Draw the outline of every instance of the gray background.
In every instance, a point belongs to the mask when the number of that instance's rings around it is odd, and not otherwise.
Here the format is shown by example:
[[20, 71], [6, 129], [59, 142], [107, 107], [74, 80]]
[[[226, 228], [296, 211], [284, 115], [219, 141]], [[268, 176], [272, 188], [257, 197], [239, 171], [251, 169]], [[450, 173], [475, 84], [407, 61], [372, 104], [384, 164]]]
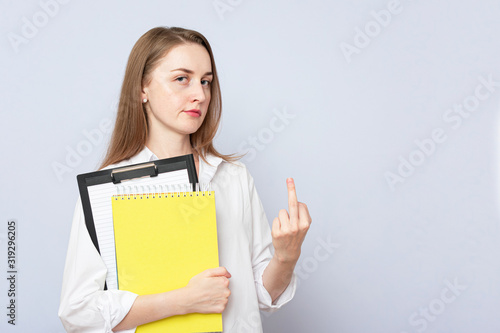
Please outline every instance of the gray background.
[[[250, 152], [243, 160], [252, 172], [270, 222], [287, 203], [285, 177], [295, 177], [299, 200], [308, 204], [314, 223], [306, 239], [298, 269], [300, 285], [294, 300], [273, 316], [263, 315], [265, 332], [500, 332], [500, 245], [498, 199], [498, 122], [500, 86], [480, 87], [483, 79], [500, 83], [500, 2], [492, 0], [401, 0], [398, 5], [392, 1], [248, 1], [242, 0], [176, 1], [6, 1], [0, 1], [0, 105], [1, 109], [0, 252], [0, 276], [6, 276], [7, 219], [18, 220], [18, 310], [16, 327], [6, 324], [7, 280], [0, 279], [0, 332], [64, 332], [57, 315], [64, 262], [74, 206], [78, 195], [75, 175], [96, 169], [102, 159], [111, 131], [102, 124], [113, 120], [127, 58], [135, 40], [154, 26], [180, 26], [201, 31], [213, 45], [223, 91], [224, 117], [216, 145], [223, 153]], [[460, 116], [452, 110], [466, 104], [472, 111]], [[398, 180], [391, 184], [387, 179], [389, 171]], [[440, 133], [435, 143], [429, 143], [435, 132]], [[12, 38], [24, 39], [22, 44], [12, 43]], [[25, 27], [36, 22], [38, 31]], [[277, 114], [290, 114], [282, 121]], [[477, 89], [483, 99], [474, 98]]]

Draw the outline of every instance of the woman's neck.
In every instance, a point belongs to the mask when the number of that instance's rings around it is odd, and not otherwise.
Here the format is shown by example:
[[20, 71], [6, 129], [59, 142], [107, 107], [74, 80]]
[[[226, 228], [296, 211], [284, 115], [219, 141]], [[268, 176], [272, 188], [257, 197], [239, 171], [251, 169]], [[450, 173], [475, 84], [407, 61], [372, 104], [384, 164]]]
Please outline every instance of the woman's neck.
[[195, 153], [190, 143], [189, 136], [183, 136], [185, 137], [171, 138], [167, 140], [164, 138], [160, 140], [156, 140], [150, 137], [146, 142], [146, 146], [160, 159], [167, 158], [189, 154]]
[[162, 140], [156, 140], [149, 137], [146, 143], [147, 148], [159, 159], [174, 157], [184, 155], [193, 154], [195, 165], [196, 170], [199, 178], [199, 157], [195, 150], [191, 147], [189, 135], [188, 135], [184, 137], [174, 138], [170, 138], [166, 141], [164, 137]]

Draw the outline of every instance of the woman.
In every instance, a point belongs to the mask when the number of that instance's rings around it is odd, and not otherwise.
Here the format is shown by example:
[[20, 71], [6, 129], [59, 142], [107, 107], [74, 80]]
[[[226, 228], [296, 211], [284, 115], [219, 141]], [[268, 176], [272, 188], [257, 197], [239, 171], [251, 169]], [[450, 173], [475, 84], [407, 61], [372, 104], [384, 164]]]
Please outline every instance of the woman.
[[188, 313], [222, 313], [224, 332], [262, 332], [258, 309], [273, 311], [289, 301], [294, 295], [296, 283], [293, 271], [300, 254], [301, 245], [311, 222], [306, 205], [297, 201], [293, 180], [288, 178], [289, 213], [282, 209], [274, 220], [271, 232], [252, 179], [244, 165], [231, 156], [218, 153], [212, 143], [221, 117], [221, 98], [214, 58], [208, 41], [197, 32], [180, 28], [166, 28], [158, 27], [149, 31], [139, 39], [130, 54], [121, 93], [116, 123], [111, 142], [103, 167], [114, 167], [193, 153], [200, 183], [210, 183], [217, 195], [216, 206], [220, 267], [207, 270], [193, 277], [184, 288], [157, 294], [140, 296], [124, 290], [103, 290], [106, 269], [87, 232], [80, 202], [75, 212], [66, 262], [59, 315], [68, 332], [105, 332], [129, 330], [133, 332], [137, 326], [171, 316]]

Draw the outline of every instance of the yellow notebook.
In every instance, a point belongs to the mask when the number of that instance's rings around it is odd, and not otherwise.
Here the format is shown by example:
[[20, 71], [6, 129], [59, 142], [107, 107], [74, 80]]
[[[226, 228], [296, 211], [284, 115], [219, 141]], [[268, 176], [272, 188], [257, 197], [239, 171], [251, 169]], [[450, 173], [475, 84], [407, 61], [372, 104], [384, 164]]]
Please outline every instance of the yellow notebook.
[[[193, 276], [207, 269], [219, 267], [215, 207], [215, 196], [213, 191], [175, 193], [120, 195], [112, 197], [112, 205], [119, 290], [127, 290], [141, 295], [164, 292], [184, 287]], [[137, 333], [154, 332], [222, 332], [222, 314], [200, 314], [196, 313], [167, 318], [137, 327]]]

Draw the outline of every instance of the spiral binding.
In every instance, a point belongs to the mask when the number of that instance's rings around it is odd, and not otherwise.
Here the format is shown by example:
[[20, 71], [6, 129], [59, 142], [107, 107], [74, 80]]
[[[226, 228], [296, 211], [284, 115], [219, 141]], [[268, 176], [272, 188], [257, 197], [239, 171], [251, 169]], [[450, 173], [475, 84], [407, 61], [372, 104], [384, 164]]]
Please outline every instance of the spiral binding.
[[192, 188], [192, 184], [166, 184], [144, 185], [121, 185], [116, 187], [116, 194], [112, 196], [117, 201], [120, 197], [122, 200], [126, 199], [161, 198], [166, 198], [194, 196], [212, 196], [213, 191], [210, 183], [201, 184], [197, 183], [193, 192]]

